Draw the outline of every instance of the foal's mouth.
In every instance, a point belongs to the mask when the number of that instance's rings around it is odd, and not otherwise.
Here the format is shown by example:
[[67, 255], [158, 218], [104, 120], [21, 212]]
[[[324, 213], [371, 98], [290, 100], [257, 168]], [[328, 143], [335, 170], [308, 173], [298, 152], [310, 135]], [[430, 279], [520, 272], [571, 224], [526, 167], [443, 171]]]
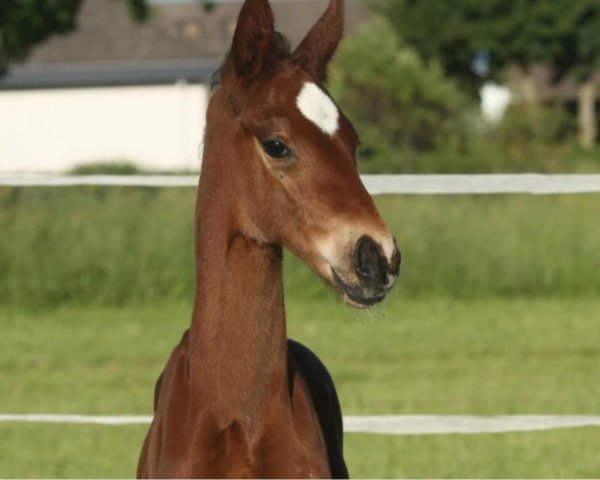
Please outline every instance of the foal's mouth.
[[336, 269], [331, 268], [332, 275], [335, 285], [342, 295], [345, 302], [351, 306], [357, 308], [366, 309], [382, 301], [385, 297], [385, 293], [379, 293], [369, 297], [363, 296], [358, 287], [350, 285], [343, 281], [342, 279], [335, 270]]

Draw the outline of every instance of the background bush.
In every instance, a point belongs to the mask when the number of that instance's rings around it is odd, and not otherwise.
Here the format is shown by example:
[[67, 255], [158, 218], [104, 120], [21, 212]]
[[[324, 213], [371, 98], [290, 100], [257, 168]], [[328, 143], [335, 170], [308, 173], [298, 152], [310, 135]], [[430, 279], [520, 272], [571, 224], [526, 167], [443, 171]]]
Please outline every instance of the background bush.
[[340, 49], [332, 70], [330, 90], [344, 111], [355, 124], [361, 136], [362, 147], [359, 151], [359, 168], [364, 173], [432, 173], [555, 172], [600, 171], [600, 154], [582, 154], [575, 141], [576, 122], [562, 105], [524, 103], [511, 105], [501, 123], [495, 126], [483, 119], [479, 110], [479, 100], [468, 90], [459, 87], [457, 82], [446, 75], [438, 62], [422, 60], [416, 50], [404, 43], [394, 28], [382, 17], [377, 17], [345, 40]]
[[134, 162], [123, 160], [119, 160], [113, 161], [88, 163], [75, 166], [69, 173], [72, 175], [133, 175], [142, 173], [140, 169], [136, 166]]
[[366, 173], [386, 172], [407, 172], [418, 170], [419, 153], [448, 148], [457, 148], [463, 144], [467, 134], [468, 118], [475, 107], [451, 80], [444, 77], [441, 67], [434, 62], [427, 64], [422, 61], [415, 50], [405, 45], [386, 21], [381, 17], [376, 17], [374, 21], [344, 42], [337, 56], [330, 80], [330, 91], [355, 124], [361, 136], [362, 148], [360, 154], [362, 171]]

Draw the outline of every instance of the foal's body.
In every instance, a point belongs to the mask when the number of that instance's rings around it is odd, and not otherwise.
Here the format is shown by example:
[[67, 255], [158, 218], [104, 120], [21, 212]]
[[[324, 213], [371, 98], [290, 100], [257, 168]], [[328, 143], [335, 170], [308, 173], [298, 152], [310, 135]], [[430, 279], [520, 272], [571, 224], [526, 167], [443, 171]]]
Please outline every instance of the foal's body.
[[230, 55], [222, 68], [222, 86], [212, 97], [208, 107], [203, 160], [196, 207], [196, 293], [191, 326], [174, 351], [157, 384], [155, 395], [155, 416], [142, 450], [137, 475], [141, 477], [283, 477], [288, 478], [347, 477], [342, 450], [342, 418], [336, 392], [327, 370], [313, 353], [286, 337], [282, 273], [282, 245], [288, 247], [342, 294], [347, 303], [362, 308], [382, 300], [398, 275], [399, 252], [357, 174], [354, 153], [357, 142], [356, 132], [319, 83], [342, 34], [342, 0], [332, 0], [326, 12], [293, 54], [273, 29], [273, 18], [267, 0], [246, 0], [239, 17]]

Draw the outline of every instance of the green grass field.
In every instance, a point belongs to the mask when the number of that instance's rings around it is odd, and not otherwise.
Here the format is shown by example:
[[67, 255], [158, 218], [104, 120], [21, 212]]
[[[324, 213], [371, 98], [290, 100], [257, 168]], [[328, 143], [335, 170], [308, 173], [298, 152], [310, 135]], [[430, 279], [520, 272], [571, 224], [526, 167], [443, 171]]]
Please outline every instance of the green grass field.
[[[132, 302], [186, 301], [192, 295], [194, 278], [193, 257], [193, 233], [194, 189], [111, 188], [90, 187], [86, 188], [0, 188], [0, 305], [11, 305], [21, 308], [47, 308], [67, 304], [126, 305]], [[397, 238], [403, 253], [403, 276], [399, 289], [410, 297], [435, 294], [466, 298], [494, 295], [509, 297], [528, 295], [545, 296], [600, 295], [600, 195], [511, 196], [387, 196], [376, 199], [382, 213]], [[305, 267], [288, 254], [286, 266], [287, 296], [325, 299], [329, 294]]]
[[[350, 310], [336, 299], [288, 302], [289, 334], [309, 345], [322, 357], [334, 376], [345, 414], [425, 413], [432, 414], [597, 414], [600, 410], [600, 339], [598, 327], [599, 299], [502, 299], [460, 300], [436, 297], [413, 300], [398, 294], [378, 310], [362, 313]], [[69, 308], [26, 314], [10, 309], [0, 311], [2, 329], [0, 371], [0, 411], [18, 413], [150, 414], [154, 381], [189, 320], [189, 304], [116, 308]], [[513, 434], [405, 436], [347, 435], [347, 457], [354, 477], [593, 477], [600, 474], [600, 428]], [[0, 477], [125, 477], [133, 475], [137, 455], [146, 428], [137, 426], [118, 427], [0, 423]]]
[[[379, 197], [377, 203], [403, 249], [403, 273], [396, 291], [383, 305], [362, 313], [347, 308], [292, 256], [286, 256], [285, 275], [289, 333], [315, 350], [333, 373], [345, 414], [600, 414], [600, 195], [532, 196], [482, 196]], [[193, 287], [192, 233], [194, 189], [88, 188], [0, 188], [0, 413], [150, 414], [154, 382], [189, 321]], [[395, 436], [352, 434], [346, 436], [346, 455], [353, 477], [478, 477], [574, 478], [600, 476], [600, 427], [540, 432], [468, 435]], [[129, 477], [134, 475], [137, 457], [146, 428], [138, 426], [39, 425], [0, 422], [0, 477]]]

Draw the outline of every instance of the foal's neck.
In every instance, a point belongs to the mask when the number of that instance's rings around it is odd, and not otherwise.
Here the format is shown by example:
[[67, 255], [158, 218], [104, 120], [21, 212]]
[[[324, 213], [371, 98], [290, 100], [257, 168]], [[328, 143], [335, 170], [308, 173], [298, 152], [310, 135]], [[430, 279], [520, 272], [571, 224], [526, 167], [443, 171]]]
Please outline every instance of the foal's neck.
[[282, 253], [280, 247], [260, 244], [244, 235], [237, 213], [235, 193], [232, 186], [227, 184], [226, 173], [216, 164], [211, 165], [210, 151], [206, 151], [197, 202], [196, 249], [196, 267], [197, 283], [193, 317], [190, 332], [190, 379], [192, 390], [211, 407], [224, 423], [234, 420], [243, 421], [250, 430], [258, 422], [269, 399], [283, 395], [287, 386], [287, 351], [282, 276]]

